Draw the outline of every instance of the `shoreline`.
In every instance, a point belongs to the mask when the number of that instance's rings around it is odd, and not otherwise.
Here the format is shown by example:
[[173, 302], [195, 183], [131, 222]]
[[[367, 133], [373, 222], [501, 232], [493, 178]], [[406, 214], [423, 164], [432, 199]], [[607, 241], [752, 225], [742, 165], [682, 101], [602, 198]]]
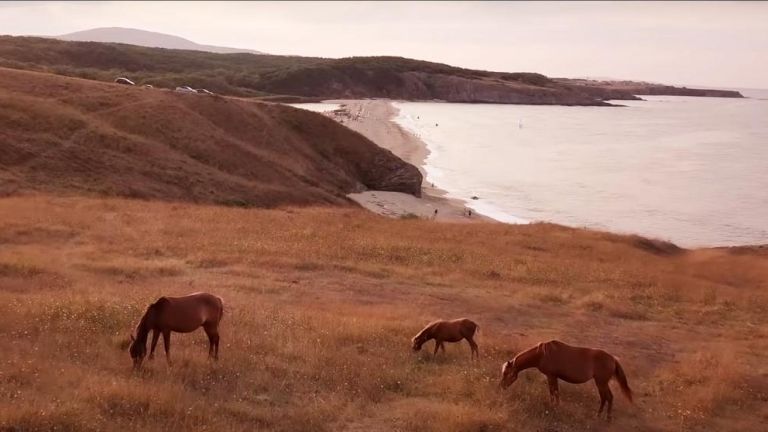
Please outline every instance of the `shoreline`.
[[463, 200], [447, 197], [447, 191], [432, 186], [426, 179], [425, 163], [429, 153], [427, 145], [419, 138], [396, 123], [393, 118], [399, 113], [390, 100], [373, 99], [375, 100], [328, 100], [324, 102], [342, 104], [340, 109], [322, 113], [361, 134], [381, 147], [387, 149], [402, 159], [418, 168], [424, 177], [422, 184], [422, 197], [418, 198], [404, 193], [381, 191], [369, 191], [349, 194], [348, 197], [367, 209], [381, 215], [404, 218], [415, 217], [431, 219], [447, 222], [499, 222], [494, 219], [478, 213], [466, 205]]

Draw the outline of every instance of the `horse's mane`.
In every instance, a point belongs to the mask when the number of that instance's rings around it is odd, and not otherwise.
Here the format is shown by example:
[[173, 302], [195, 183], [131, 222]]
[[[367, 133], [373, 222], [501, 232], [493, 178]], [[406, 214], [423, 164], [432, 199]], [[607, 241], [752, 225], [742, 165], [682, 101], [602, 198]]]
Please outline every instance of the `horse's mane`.
[[538, 343], [536, 347], [538, 353], [539, 351], [542, 355], [546, 355], [547, 353], [547, 343]]
[[419, 339], [432, 330], [439, 321], [434, 321], [429, 324], [422, 330], [412, 339], [416, 340]]
[[516, 355], [511, 362], [513, 366], [517, 367], [521, 365], [521, 362], [525, 362], [531, 359], [535, 355], [539, 354], [543, 355], [546, 354], [546, 343], [538, 343], [538, 344]]
[[153, 303], [148, 306], [144, 314], [138, 324], [136, 328], [136, 339], [145, 339], [149, 331], [149, 320], [155, 317], [156, 314], [161, 311], [168, 301], [165, 297], [162, 297]]

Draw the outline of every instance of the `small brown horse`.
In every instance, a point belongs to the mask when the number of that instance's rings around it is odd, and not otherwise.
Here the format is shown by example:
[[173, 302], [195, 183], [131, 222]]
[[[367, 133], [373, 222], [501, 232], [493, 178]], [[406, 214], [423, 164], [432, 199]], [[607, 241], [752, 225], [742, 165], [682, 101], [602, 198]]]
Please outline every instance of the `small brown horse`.
[[558, 379], [575, 384], [582, 384], [594, 379], [600, 395], [601, 401], [598, 416], [602, 414], [603, 409], [607, 402], [607, 418], [611, 420], [613, 396], [609, 386], [610, 379], [616, 377], [622, 392], [632, 403], [632, 392], [628, 385], [626, 375], [617, 359], [603, 350], [571, 346], [556, 340], [538, 344], [538, 345], [520, 353], [513, 360], [505, 362], [502, 368], [502, 376], [500, 384], [503, 388], [507, 388], [515, 382], [520, 371], [534, 367], [547, 376], [551, 400], [555, 403], [559, 403]]
[[148, 307], [131, 338], [132, 342], [129, 349], [135, 370], [140, 367], [146, 354], [146, 345], [148, 333], [153, 332], [150, 355], [149, 360], [153, 359], [159, 335], [163, 335], [164, 345], [167, 361], [170, 365], [170, 332], [189, 333], [202, 326], [209, 339], [209, 357], [218, 359], [219, 338], [218, 327], [223, 315], [223, 302], [220, 297], [206, 293], [194, 293], [181, 297], [162, 297]]
[[412, 347], [414, 351], [419, 351], [424, 343], [435, 338], [435, 347], [433, 357], [437, 355], [438, 349], [442, 349], [445, 354], [444, 342], [459, 342], [465, 338], [471, 347], [471, 357], [478, 356], [479, 358], [478, 346], [473, 339], [474, 336], [479, 327], [476, 323], [465, 318], [450, 321], [442, 320], [435, 321], [429, 324], [412, 339]]

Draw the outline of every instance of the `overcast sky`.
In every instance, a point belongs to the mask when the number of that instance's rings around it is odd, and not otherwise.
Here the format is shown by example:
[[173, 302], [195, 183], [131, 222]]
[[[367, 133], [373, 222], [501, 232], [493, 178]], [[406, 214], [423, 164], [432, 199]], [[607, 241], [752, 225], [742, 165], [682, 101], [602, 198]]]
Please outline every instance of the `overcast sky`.
[[370, 55], [395, 55], [441, 62], [465, 67], [502, 71], [535, 71], [551, 76], [632, 78], [675, 84], [768, 88], [768, 2], [589, 3], [501, 2], [486, 3], [436, 2], [414, 3], [275, 3], [175, 2], [171, 3], [111, 2], [1, 2], [0, 7], [0, 33], [18, 35], [57, 35], [97, 27], [130, 27], [172, 34], [205, 44], [254, 49], [271, 53], [331, 57]]

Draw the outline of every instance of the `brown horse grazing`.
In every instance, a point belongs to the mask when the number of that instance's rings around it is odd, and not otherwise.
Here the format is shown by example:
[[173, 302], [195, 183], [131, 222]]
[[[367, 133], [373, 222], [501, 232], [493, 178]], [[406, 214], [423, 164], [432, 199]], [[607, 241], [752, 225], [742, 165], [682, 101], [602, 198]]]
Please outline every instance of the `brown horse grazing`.
[[551, 399], [555, 403], [559, 403], [558, 378], [573, 384], [582, 384], [594, 379], [600, 395], [601, 401], [598, 416], [602, 414], [603, 409], [607, 402], [607, 418], [611, 420], [613, 396], [609, 386], [610, 379], [616, 377], [622, 392], [632, 403], [632, 393], [623, 370], [617, 359], [603, 350], [571, 346], [556, 340], [538, 344], [538, 345], [520, 353], [513, 360], [505, 362], [502, 369], [501, 387], [506, 388], [515, 382], [520, 371], [534, 367], [547, 376]]
[[223, 315], [223, 302], [220, 297], [206, 293], [194, 293], [181, 297], [162, 297], [148, 307], [131, 338], [132, 342], [129, 349], [135, 370], [140, 367], [146, 354], [146, 344], [149, 331], [153, 332], [151, 348], [149, 359], [153, 359], [159, 335], [163, 335], [164, 345], [167, 361], [170, 365], [170, 332], [189, 333], [202, 326], [209, 339], [209, 357], [218, 359], [219, 338], [218, 327]]
[[438, 349], [442, 349], [444, 354], [445, 350], [443, 342], [459, 342], [465, 338], [471, 347], [471, 357], [479, 356], [478, 347], [473, 338], [479, 327], [476, 323], [465, 318], [448, 321], [442, 320], [435, 321], [429, 324], [412, 339], [412, 347], [414, 351], [419, 351], [424, 343], [435, 338], [435, 347], [433, 357], [437, 355]]

